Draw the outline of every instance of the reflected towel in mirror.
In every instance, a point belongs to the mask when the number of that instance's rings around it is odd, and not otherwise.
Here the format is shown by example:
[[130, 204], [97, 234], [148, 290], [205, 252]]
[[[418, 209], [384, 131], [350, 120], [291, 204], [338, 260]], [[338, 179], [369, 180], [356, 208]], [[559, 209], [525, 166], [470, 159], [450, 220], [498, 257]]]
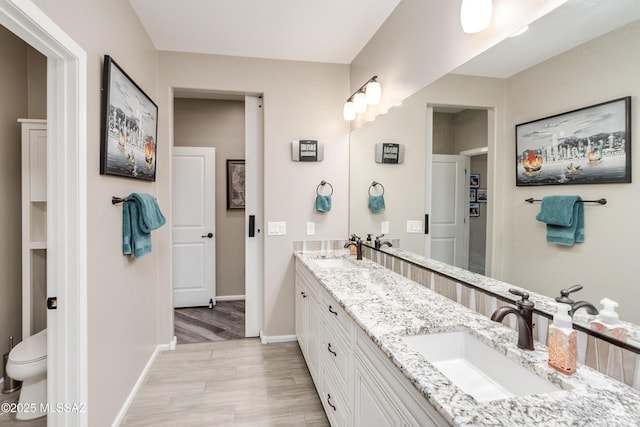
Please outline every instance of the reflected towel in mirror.
[[381, 212], [385, 210], [385, 206], [384, 197], [383, 195], [370, 195], [369, 198], [368, 206], [372, 213], [376, 213]]
[[541, 210], [537, 215], [536, 220], [547, 223], [547, 242], [568, 246], [572, 246], [576, 243], [580, 243], [584, 241], [584, 207], [580, 196], [547, 196], [542, 199]]

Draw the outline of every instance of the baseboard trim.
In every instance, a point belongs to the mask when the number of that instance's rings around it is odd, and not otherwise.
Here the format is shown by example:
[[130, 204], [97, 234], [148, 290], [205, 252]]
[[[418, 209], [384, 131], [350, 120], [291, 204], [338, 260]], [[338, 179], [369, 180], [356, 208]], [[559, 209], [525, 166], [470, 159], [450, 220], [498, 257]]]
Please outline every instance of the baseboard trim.
[[265, 336], [261, 330], [260, 335], [261, 343], [264, 344], [276, 343], [281, 342], [286, 342], [297, 341], [297, 339], [296, 335], [289, 335], [269, 336]]
[[216, 301], [233, 301], [244, 300], [246, 299], [245, 295], [229, 295], [227, 296], [216, 296]]
[[176, 338], [175, 335], [173, 341], [170, 343], [158, 345], [153, 352], [141, 373], [115, 419], [111, 427], [118, 427], [123, 422], [128, 410], [133, 402], [143, 383], [155, 360], [159, 353], [172, 349], [172, 344], [175, 349], [175, 342]]

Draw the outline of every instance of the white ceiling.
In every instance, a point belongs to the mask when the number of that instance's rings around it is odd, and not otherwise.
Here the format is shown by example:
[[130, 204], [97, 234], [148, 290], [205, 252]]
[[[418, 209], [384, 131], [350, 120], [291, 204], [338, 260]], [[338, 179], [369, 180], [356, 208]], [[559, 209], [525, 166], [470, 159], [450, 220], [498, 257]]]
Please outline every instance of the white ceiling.
[[132, 6], [157, 49], [162, 50], [288, 60], [350, 64], [395, 8], [400, 0], [279, 0], [129, 0]]

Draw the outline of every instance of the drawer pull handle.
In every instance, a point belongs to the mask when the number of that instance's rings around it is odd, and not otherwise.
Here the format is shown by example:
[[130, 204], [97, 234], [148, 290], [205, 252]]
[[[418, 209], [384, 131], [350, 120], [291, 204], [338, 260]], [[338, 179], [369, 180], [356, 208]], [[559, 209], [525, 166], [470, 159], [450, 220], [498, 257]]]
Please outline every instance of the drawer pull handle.
[[335, 411], [337, 410], [335, 405], [331, 403], [331, 395], [329, 394], [327, 394], [327, 402], [331, 408]]
[[338, 314], [338, 312], [333, 309], [331, 305], [329, 305], [328, 310], [331, 314], [333, 314], [337, 316]]
[[336, 357], [337, 357], [337, 353], [336, 352], [332, 350], [331, 345], [331, 343], [328, 343], [327, 350]]
[[307, 298], [307, 296], [305, 292], [301, 291], [300, 294], [301, 294], [303, 298]]

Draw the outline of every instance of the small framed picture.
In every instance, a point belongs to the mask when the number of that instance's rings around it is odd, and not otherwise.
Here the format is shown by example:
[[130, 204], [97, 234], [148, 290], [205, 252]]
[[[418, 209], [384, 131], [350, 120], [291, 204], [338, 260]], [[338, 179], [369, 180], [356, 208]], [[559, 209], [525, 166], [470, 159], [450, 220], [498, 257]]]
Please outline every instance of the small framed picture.
[[241, 160], [227, 159], [227, 209], [245, 209], [245, 160]]
[[479, 203], [470, 203], [469, 208], [470, 206], [469, 216], [472, 217], [479, 217], [480, 215], [480, 207]]
[[469, 189], [470, 194], [469, 192], [470, 197], [469, 201], [472, 202], [476, 202], [477, 195], [476, 191], [478, 190], [474, 188], [470, 188], [472, 189]]
[[487, 201], [487, 189], [485, 188], [479, 188], [477, 189], [476, 198], [475, 202], [476, 201], [480, 203], [486, 203]]
[[480, 186], [480, 175], [478, 174], [470, 174], [470, 180], [469, 187], [472, 188], [479, 188]]

